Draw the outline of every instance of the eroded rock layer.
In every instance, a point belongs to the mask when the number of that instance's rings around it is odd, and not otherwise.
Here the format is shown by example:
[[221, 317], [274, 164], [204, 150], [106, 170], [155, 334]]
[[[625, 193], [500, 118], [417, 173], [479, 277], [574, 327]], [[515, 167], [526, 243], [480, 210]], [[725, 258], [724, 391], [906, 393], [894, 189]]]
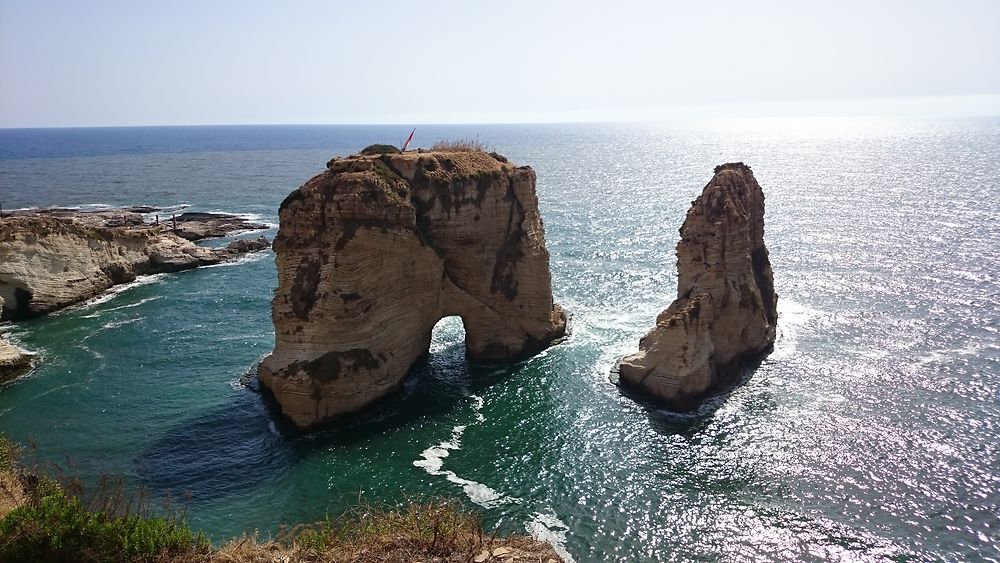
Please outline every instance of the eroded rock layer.
[[621, 384], [674, 407], [684, 409], [692, 407], [698, 399], [732, 380], [742, 360], [765, 352], [775, 341], [777, 313], [772, 271], [764, 241], [764, 196], [748, 165], [737, 163], [718, 166], [713, 178], [692, 205], [680, 230], [681, 239], [677, 246], [678, 298], [658, 316], [656, 325], [640, 342], [639, 352], [625, 358], [619, 366], [619, 380]]
[[416, 360], [428, 351], [433, 327], [443, 317], [457, 315], [464, 320], [467, 354], [473, 361], [506, 361], [528, 357], [565, 333], [566, 316], [552, 300], [548, 254], [535, 191], [535, 174], [529, 167], [514, 167], [503, 157], [475, 151], [455, 151], [354, 156], [330, 161], [327, 169], [290, 194], [280, 207], [280, 229], [274, 244], [277, 255], [278, 287], [271, 307], [276, 333], [276, 348], [259, 366], [260, 381], [274, 394], [284, 414], [302, 428], [358, 410], [397, 389]]

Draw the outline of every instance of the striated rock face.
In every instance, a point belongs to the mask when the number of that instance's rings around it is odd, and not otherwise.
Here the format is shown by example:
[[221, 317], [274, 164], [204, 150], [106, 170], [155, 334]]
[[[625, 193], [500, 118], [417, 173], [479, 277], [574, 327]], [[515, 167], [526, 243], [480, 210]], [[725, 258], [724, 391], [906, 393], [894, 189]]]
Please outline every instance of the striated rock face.
[[467, 355], [473, 361], [508, 361], [532, 356], [565, 333], [566, 317], [552, 299], [548, 256], [535, 190], [535, 174], [529, 167], [513, 167], [503, 157], [477, 152], [410, 152], [399, 154], [357, 156], [331, 160], [326, 170], [289, 195], [280, 207], [280, 228], [275, 244], [279, 282], [272, 308], [276, 334], [275, 350], [259, 366], [260, 381], [275, 394], [284, 414], [302, 428], [360, 409], [397, 389], [414, 362], [428, 351], [433, 326], [444, 316], [458, 315], [464, 320]]
[[178, 271], [221, 262], [260, 248], [261, 241], [219, 249], [201, 247], [170, 232], [164, 227], [109, 226], [105, 223], [95, 223], [93, 217], [77, 216], [58, 217], [47, 214], [23, 214], [0, 219], [0, 297], [7, 301], [2, 310], [4, 319], [20, 319], [41, 315], [95, 296], [114, 285], [133, 281], [137, 275]]
[[763, 238], [764, 195], [748, 166], [738, 163], [716, 167], [715, 175], [692, 205], [680, 230], [681, 238], [676, 251], [678, 259], [678, 298], [658, 316], [656, 325], [640, 342], [640, 351], [624, 359], [619, 367], [619, 380], [621, 384], [676, 408], [689, 409], [699, 398], [732, 380], [742, 360], [765, 352], [774, 343], [777, 313], [772, 271]]

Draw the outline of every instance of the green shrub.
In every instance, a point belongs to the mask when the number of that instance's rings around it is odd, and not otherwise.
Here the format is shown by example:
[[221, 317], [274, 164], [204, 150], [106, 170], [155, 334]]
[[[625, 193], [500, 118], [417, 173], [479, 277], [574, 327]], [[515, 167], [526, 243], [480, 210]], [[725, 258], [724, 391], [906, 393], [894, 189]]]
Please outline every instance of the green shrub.
[[166, 554], [173, 554], [207, 549], [208, 541], [203, 534], [196, 534], [179, 518], [158, 517], [140, 514], [114, 517], [105, 512], [87, 510], [78, 499], [60, 491], [42, 498], [38, 502], [17, 507], [0, 521], [0, 561], [49, 561], [53, 562], [72, 561], [95, 562], [128, 561], [151, 561]]
[[400, 149], [392, 145], [384, 144], [372, 144], [365, 148], [359, 153], [362, 155], [400, 154]]

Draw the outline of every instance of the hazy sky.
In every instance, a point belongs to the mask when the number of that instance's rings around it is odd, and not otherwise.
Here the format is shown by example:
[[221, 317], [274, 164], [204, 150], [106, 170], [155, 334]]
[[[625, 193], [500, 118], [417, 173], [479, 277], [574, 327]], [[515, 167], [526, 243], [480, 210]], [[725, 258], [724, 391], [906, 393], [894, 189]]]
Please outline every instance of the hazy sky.
[[678, 115], [897, 113], [1000, 113], [1000, 0], [884, 1], [604, 1], [347, 1], [98, 1], [0, 0], [0, 127], [173, 124], [272, 123], [406, 123], [638, 119]]

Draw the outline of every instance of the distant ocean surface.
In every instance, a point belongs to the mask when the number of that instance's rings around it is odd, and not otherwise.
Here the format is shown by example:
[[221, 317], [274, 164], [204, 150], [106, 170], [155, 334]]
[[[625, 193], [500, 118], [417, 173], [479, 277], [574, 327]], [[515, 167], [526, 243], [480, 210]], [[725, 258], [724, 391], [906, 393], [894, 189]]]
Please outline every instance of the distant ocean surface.
[[[187, 503], [189, 521], [219, 542], [248, 530], [275, 532], [280, 524], [319, 520], [359, 501], [394, 502], [431, 495], [460, 498], [483, 513], [488, 530], [536, 534], [581, 562], [687, 560], [1000, 560], [1000, 119], [834, 119], [830, 118], [631, 125], [417, 126], [414, 145], [427, 146], [440, 139], [475, 138], [536, 171], [556, 298], [572, 315], [572, 337], [525, 363], [505, 368], [469, 366], [464, 357], [461, 322], [447, 318], [436, 326], [430, 358], [415, 370], [403, 391], [364, 419], [309, 435], [295, 434], [237, 381], [274, 345], [269, 303], [277, 281], [271, 252], [233, 264], [145, 278], [86, 304], [13, 327], [14, 339], [42, 354], [43, 364], [28, 377], [0, 389], [0, 430], [37, 447], [35, 457], [92, 481], [102, 474], [121, 475], [130, 483]], [[376, 142], [398, 144], [408, 126], [245, 126], [0, 130], [0, 200], [4, 208], [137, 204], [246, 214], [276, 225], [278, 203], [334, 157]], [[766, 194], [766, 232], [779, 300], [779, 337], [773, 352], [737, 389], [684, 416], [631, 401], [607, 380], [616, 359], [632, 351], [676, 293], [674, 249], [686, 210], [721, 162], [749, 163]]]

